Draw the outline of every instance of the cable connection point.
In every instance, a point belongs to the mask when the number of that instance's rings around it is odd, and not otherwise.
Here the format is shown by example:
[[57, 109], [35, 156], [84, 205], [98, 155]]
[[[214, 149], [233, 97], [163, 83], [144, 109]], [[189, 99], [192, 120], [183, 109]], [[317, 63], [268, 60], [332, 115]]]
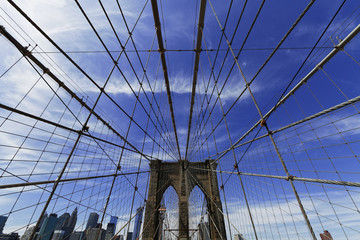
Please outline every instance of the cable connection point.
[[267, 125], [266, 121], [263, 119], [262, 121], [261, 119], [260, 126], [262, 126], [263, 127]]
[[291, 180], [292, 182], [294, 180], [294, 176], [293, 175], [289, 175], [286, 179], [287, 181]]
[[238, 169], [238, 164], [236, 162], [233, 167], [235, 168], [233, 169]]
[[89, 126], [85, 126], [87, 125], [83, 126], [82, 131], [84, 132], [88, 132], [89, 130]]

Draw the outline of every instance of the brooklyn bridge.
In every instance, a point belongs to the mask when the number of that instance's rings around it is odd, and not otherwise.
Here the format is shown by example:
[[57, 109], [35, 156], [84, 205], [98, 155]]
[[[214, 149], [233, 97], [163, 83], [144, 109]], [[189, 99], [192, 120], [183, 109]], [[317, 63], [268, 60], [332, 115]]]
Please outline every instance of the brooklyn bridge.
[[254, 239], [360, 239], [360, 23], [360, 2], [355, 0], [265, 1], [231, 0], [227, 1], [205, 0], [133, 0], [38, 0], [30, 1], [0, 0], [0, 240], [141, 240], [192, 239], [196, 240], [225, 239], [247, 240]]

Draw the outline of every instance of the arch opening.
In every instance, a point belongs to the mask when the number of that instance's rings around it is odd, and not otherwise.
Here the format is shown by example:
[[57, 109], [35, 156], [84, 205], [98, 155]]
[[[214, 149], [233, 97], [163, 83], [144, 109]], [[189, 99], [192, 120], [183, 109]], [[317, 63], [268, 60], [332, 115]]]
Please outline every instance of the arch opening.
[[196, 185], [192, 190], [189, 197], [189, 233], [190, 239], [197, 240], [201, 240], [210, 239], [209, 217], [208, 215], [207, 200], [202, 190]]
[[158, 239], [168, 239], [170, 240], [175, 239], [173, 240], [178, 239], [179, 236], [178, 231], [174, 230], [178, 228], [179, 222], [179, 201], [177, 192], [175, 190], [171, 184], [166, 190], [163, 195], [160, 205], [159, 210], [159, 221], [160, 227], [159, 225], [160, 238]]

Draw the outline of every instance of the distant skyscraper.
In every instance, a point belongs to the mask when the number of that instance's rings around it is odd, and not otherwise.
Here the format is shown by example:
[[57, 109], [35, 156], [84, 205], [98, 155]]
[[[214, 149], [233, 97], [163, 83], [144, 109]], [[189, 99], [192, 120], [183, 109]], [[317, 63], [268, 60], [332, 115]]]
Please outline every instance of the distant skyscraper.
[[57, 214], [50, 214], [44, 221], [40, 229], [37, 240], [50, 240], [55, 229], [58, 221]]
[[96, 227], [99, 216], [97, 213], [90, 213], [90, 215], [88, 219], [87, 224], [85, 229], [95, 228]]
[[110, 223], [107, 224], [106, 234], [105, 236], [105, 240], [109, 240], [110, 239], [114, 236], [116, 228], [116, 225], [115, 224], [110, 222]]
[[62, 240], [64, 237], [65, 231], [63, 230], [55, 230], [51, 239], [52, 240]]
[[63, 229], [66, 225], [67, 226], [68, 223], [70, 218], [70, 214], [69, 213], [65, 213], [63, 214], [58, 218], [58, 222], [56, 227], [55, 230], [65, 230]]
[[136, 212], [138, 212], [138, 214], [136, 215], [134, 228], [132, 236], [132, 240], [136, 240], [139, 236], [141, 227], [142, 220], [143, 208], [138, 208]]
[[4, 216], [0, 216], [0, 234], [4, 233], [3, 232], [4, 227], [8, 218], [9, 217]]
[[[105, 233], [106, 233], [104, 229], [94, 228], [90, 228], [92, 229], [88, 229], [86, 233], [86, 240], [100, 240], [104, 240], [105, 238]], [[98, 238], [96, 239], [96, 236], [98, 236]]]
[[210, 240], [209, 227], [209, 223], [207, 222], [200, 222], [198, 226], [199, 230], [199, 232], [198, 239], [201, 240]]
[[133, 232], [129, 232], [128, 231], [126, 240], [132, 240], [133, 234]]
[[36, 232], [39, 232], [41, 227], [44, 222], [44, 221], [48, 216], [48, 215], [45, 211], [45, 213], [42, 217], [39, 222], [39, 225], [37, 229], [36, 228]]
[[44, 221], [48, 216], [48, 215], [45, 211], [45, 213], [42, 217], [39, 222], [38, 227], [36, 230], [36, 232], [39, 232], [40, 228], [41, 230], [42, 225], [44, 222]]
[[84, 233], [81, 231], [76, 231], [72, 233], [70, 239], [71, 240], [81, 240], [83, 236]]
[[116, 224], [114, 225], [116, 226], [118, 219], [119, 218], [115, 216], [111, 216], [109, 224], [110, 223]]
[[35, 228], [35, 226], [31, 226], [33, 227], [28, 228], [21, 237], [20, 240], [29, 240], [32, 233]]
[[64, 232], [65, 231], [64, 235], [64, 239], [67, 240], [69, 240], [72, 232], [73, 232], [74, 229], [77, 221], [77, 208], [75, 208], [70, 217], [68, 222], [67, 223], [63, 228]]
[[113, 235], [115, 234], [116, 226], [114, 223], [108, 223], [107, 226], [107, 230], [105, 230]]
[[3, 240], [19, 240], [19, 236], [18, 233], [11, 232], [13, 233], [9, 234], [0, 234], [0, 239]]
[[[107, 227], [105, 236], [105, 240], [110, 240], [114, 235], [116, 230], [116, 226], [118, 219], [119, 218], [115, 216], [111, 216], [110, 221], [107, 225]], [[117, 239], [116, 237], [115, 239]]]

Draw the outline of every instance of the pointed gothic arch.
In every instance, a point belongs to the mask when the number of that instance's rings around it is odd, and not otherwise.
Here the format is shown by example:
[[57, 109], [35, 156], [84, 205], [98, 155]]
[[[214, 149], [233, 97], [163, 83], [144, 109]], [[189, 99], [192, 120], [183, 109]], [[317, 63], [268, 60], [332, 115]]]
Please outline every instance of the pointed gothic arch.
[[197, 231], [190, 231], [189, 233], [191, 239], [203, 240], [204, 239], [209, 239], [210, 233], [209, 223], [207, 209], [207, 200], [205, 194], [199, 186], [195, 186], [192, 190], [189, 196], [189, 229], [193, 229]]
[[179, 201], [177, 192], [176, 192], [174, 187], [171, 184], [166, 190], [163, 195], [160, 212], [160, 222], [162, 219], [162, 226], [160, 225], [158, 230], [162, 230], [162, 238], [163, 240], [167, 239], [171, 240], [172, 239], [178, 239], [178, 232], [171, 231], [172, 229], [176, 229], [178, 226], [179, 215], [178, 208]]

